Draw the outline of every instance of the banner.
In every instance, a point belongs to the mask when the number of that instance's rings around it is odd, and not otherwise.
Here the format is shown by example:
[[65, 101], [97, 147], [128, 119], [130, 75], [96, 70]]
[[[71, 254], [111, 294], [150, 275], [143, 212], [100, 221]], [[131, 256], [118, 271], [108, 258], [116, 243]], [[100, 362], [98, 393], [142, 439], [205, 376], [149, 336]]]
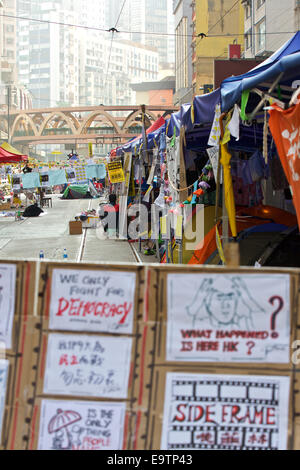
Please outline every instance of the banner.
[[300, 162], [299, 158], [300, 140], [300, 102], [293, 107], [286, 110], [283, 110], [276, 105], [273, 105], [270, 113], [269, 126], [276, 145], [281, 162], [287, 179], [291, 187], [294, 205], [297, 213], [298, 224], [300, 227]]

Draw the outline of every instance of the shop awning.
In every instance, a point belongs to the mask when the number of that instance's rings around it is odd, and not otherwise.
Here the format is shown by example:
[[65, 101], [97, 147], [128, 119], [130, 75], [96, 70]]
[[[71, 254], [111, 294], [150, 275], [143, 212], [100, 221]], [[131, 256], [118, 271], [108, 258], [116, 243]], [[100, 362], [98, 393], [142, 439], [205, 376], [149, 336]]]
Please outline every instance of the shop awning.
[[[224, 80], [221, 85], [221, 101], [222, 111], [226, 112], [241, 100], [243, 92], [256, 88], [263, 93], [267, 93], [272, 85], [276, 83], [275, 89], [271, 92], [274, 97], [285, 103], [289, 102], [293, 93], [299, 86], [300, 82], [296, 83], [300, 78], [300, 74], [299, 70], [300, 64], [300, 30], [295, 35], [270, 57], [261, 64], [243, 75], [230, 77]], [[252, 97], [252, 103], [250, 99], [248, 110], [253, 110], [257, 103], [257, 99], [260, 99], [258, 94], [256, 100]]]

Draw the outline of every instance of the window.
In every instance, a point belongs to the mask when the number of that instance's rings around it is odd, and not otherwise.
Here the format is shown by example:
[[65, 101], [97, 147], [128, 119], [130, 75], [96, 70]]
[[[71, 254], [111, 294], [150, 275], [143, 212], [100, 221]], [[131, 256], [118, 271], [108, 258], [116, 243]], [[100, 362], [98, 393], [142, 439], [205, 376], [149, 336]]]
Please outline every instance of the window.
[[252, 48], [252, 29], [251, 29], [247, 31], [245, 35], [245, 49], [247, 50], [251, 48]]
[[257, 0], [257, 9], [259, 9], [265, 2], [265, 0]]
[[257, 36], [258, 40], [257, 47], [258, 51], [264, 50], [265, 48], [265, 44], [266, 40], [265, 36], [266, 30], [265, 24], [265, 20], [263, 20], [257, 27]]

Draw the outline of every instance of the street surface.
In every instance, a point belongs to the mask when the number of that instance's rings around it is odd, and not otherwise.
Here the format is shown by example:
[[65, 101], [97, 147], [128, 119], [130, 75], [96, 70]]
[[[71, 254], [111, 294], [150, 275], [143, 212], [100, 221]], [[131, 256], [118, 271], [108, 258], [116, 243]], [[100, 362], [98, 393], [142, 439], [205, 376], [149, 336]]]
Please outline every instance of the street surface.
[[0, 217], [0, 256], [1, 260], [10, 259], [39, 259], [39, 254], [42, 249], [45, 255], [45, 259], [55, 261], [63, 260], [63, 252], [66, 247], [69, 262], [122, 262], [126, 263], [147, 262], [157, 262], [156, 257], [140, 255], [127, 241], [115, 240], [101, 240], [97, 238], [96, 229], [89, 228], [83, 231], [83, 235], [69, 235], [69, 221], [74, 219], [75, 215], [86, 209], [98, 209], [100, 199], [61, 200], [59, 195], [52, 195], [53, 207], [44, 208], [45, 215], [35, 218], [27, 218], [21, 221], [17, 221], [12, 217]]

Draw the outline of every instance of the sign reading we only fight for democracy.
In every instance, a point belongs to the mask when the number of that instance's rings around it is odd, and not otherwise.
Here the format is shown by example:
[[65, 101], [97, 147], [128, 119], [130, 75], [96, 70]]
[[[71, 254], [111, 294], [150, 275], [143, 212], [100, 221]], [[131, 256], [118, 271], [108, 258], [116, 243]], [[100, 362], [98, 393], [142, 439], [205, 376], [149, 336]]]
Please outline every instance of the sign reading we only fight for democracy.
[[50, 307], [50, 329], [72, 331], [114, 332], [128, 334], [132, 333], [133, 326], [136, 274], [132, 272], [104, 271], [61, 269], [54, 269], [52, 276]]

